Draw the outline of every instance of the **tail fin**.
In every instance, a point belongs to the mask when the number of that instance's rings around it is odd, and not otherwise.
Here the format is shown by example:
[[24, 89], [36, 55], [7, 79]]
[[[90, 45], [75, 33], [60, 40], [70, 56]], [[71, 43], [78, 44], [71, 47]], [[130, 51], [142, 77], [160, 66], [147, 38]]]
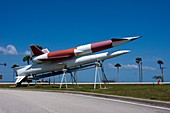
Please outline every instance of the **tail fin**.
[[21, 84], [22, 82], [22, 80], [23, 82], [26, 77], [27, 76], [17, 76], [16, 79], [15, 84]]
[[30, 48], [33, 56], [38, 56], [44, 54], [44, 52], [34, 45], [31, 45]]

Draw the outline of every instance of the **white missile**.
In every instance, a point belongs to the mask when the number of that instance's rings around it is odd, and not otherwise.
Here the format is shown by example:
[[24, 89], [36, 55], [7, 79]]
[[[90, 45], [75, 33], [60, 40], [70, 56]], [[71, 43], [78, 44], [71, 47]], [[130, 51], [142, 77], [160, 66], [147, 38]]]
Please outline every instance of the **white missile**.
[[113, 52], [108, 52], [96, 54], [84, 56], [76, 57], [73, 59], [63, 61], [59, 62], [50, 63], [49, 61], [49, 63], [41, 64], [36, 64], [28, 65], [24, 67], [20, 68], [15, 68], [18, 76], [16, 77], [18, 78], [16, 82], [15, 82], [16, 84], [21, 82], [25, 77], [30, 75], [31, 74], [38, 74], [48, 72], [59, 70], [61, 70], [65, 68], [69, 68], [74, 67], [81, 65], [92, 63], [97, 61], [101, 61], [116, 57], [130, 52], [129, 50], [123, 50], [119, 51]]

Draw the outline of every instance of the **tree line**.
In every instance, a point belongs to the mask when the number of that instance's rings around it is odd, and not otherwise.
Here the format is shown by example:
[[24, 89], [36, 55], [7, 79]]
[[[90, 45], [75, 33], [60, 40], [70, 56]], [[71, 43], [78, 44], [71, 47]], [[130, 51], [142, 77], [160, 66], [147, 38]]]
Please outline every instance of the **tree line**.
[[[139, 58], [139, 57], [135, 59], [136, 63], [138, 64], [139, 76], [139, 82], [143, 82], [143, 75], [142, 70], [143, 72], [142, 63], [142, 58]], [[164, 82], [164, 71], [165, 67], [161, 66], [165, 63], [161, 60], [158, 60], [157, 63], [159, 66], [161, 73], [161, 75], [152, 77], [155, 79], [161, 79], [162, 82]], [[117, 80], [118, 82], [119, 71], [119, 67], [120, 69], [121, 65], [120, 63], [117, 63], [114, 65], [117, 69]]]

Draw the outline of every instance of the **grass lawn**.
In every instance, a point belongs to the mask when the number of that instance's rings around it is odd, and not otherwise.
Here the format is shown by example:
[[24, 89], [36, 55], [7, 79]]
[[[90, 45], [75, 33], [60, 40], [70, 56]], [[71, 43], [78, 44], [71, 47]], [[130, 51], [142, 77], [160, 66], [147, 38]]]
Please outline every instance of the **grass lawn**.
[[[66, 89], [64, 84], [62, 89], [59, 89], [59, 85], [55, 84], [57, 85], [52, 84], [50, 85], [28, 85], [30, 86], [25, 85], [18, 87], [12, 87], [15, 85], [2, 85], [1, 83], [0, 88], [4, 88], [21, 89], [30, 89], [47, 90], [60, 90], [75, 91], [88, 92], [104, 94], [114, 95], [125, 96], [133, 97], [137, 98], [141, 98], [155, 100], [169, 101], [170, 103], [170, 84], [166, 85], [167, 84], [161, 85], [156, 85], [158, 84], [153, 85], [149, 85], [141, 84], [143, 85], [136, 84], [138, 85], [124, 84], [117, 84], [107, 85], [107, 88], [105, 89], [99, 89], [99, 85], [97, 85], [97, 89], [93, 89], [93, 85], [79, 85], [79, 87], [75, 85], [68, 85], [68, 88]], [[103, 85], [102, 85], [103, 87], [105, 86]]]

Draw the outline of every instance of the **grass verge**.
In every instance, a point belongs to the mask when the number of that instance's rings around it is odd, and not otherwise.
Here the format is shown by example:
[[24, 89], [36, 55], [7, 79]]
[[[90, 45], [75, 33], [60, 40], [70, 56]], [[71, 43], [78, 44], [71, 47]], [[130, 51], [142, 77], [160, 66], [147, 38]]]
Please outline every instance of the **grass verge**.
[[153, 85], [139, 84], [134, 85], [130, 84], [117, 84], [107, 85], [107, 88], [105, 89], [99, 89], [99, 85], [97, 85], [97, 89], [93, 89], [93, 85], [78, 85], [80, 86], [72, 85], [68, 85], [68, 89], [64, 88], [64, 84], [62, 89], [59, 89], [59, 85], [57, 84], [45, 85], [41, 85], [35, 84], [37, 85], [32, 85], [26, 86], [28, 85], [23, 85], [19, 87], [14, 87], [14, 85], [2, 84], [1, 83], [0, 88], [21, 89], [32, 89], [37, 90], [35, 89], [42, 90], [54, 90], [58, 91], [59, 90], [74, 91], [89, 92], [103, 94], [114, 95], [125, 96], [139, 98], [154, 100], [169, 101], [170, 103], [170, 84], [156, 85], [157, 84]]

